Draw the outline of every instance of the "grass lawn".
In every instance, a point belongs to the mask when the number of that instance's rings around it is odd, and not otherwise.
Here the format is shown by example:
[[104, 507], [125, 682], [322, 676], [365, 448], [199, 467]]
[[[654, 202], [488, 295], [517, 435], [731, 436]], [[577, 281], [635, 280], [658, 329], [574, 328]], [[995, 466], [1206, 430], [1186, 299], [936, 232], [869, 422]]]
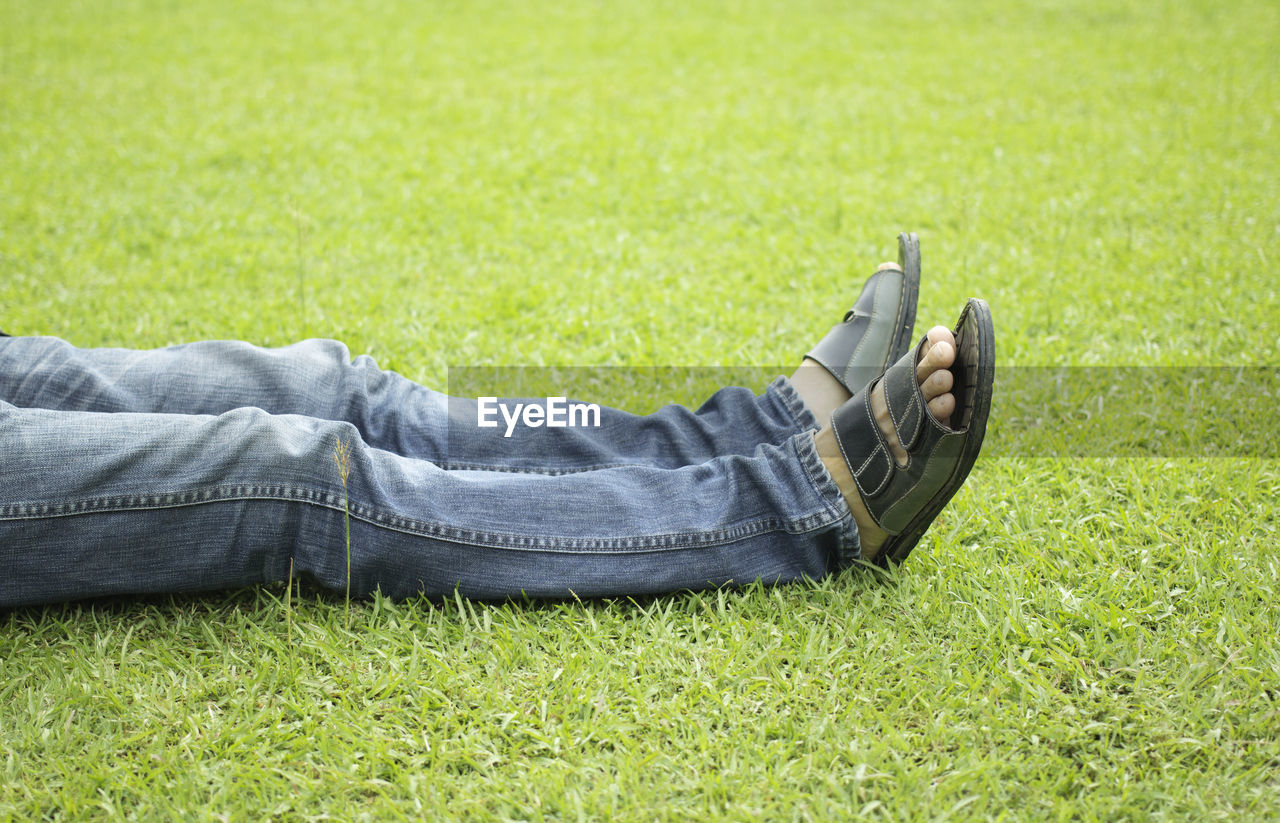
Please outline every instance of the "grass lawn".
[[[1279, 6], [1267, 0], [835, 3], [392, 2], [4, 0], [0, 8], [0, 329], [97, 345], [151, 346], [227, 336], [273, 346], [312, 336], [336, 337], [403, 374], [442, 388], [450, 365], [789, 366], [833, 322], [902, 229], [920, 232], [925, 268], [919, 322], [950, 322], [969, 294], [992, 303], [1002, 365], [1278, 366], [1280, 330]], [[1014, 451], [990, 455], [904, 567], [882, 578], [857, 572], [807, 585], [585, 603], [361, 602], [351, 606], [305, 586], [286, 611], [285, 587], [0, 612], [0, 817], [622, 819], [754, 818], [1269, 819], [1280, 817], [1280, 468], [1273, 459], [1199, 456], [1187, 449], [1152, 457], [1045, 457]]]

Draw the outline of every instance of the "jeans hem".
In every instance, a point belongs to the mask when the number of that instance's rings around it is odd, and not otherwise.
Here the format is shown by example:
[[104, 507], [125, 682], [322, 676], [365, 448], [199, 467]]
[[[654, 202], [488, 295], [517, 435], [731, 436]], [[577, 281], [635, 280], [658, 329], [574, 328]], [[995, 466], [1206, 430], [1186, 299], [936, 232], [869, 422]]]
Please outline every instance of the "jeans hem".
[[861, 560], [862, 556], [859, 529], [846, 500], [818, 454], [816, 445], [813, 437], [802, 435], [795, 438], [795, 447], [801, 465], [817, 493], [839, 518], [837, 553], [837, 569], [843, 569]]
[[768, 391], [772, 392], [781, 400], [797, 426], [799, 431], [803, 432], [822, 428], [822, 424], [804, 402], [798, 392], [788, 378], [784, 376], [779, 376], [768, 386]]

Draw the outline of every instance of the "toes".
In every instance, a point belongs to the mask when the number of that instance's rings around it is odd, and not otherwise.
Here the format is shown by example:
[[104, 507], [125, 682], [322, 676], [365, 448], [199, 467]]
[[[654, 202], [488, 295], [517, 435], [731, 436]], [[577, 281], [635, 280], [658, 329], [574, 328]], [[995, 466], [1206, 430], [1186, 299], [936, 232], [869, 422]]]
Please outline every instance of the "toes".
[[952, 391], [954, 384], [954, 376], [950, 370], [955, 361], [955, 341], [953, 333], [945, 327], [935, 326], [926, 334], [927, 344], [915, 371], [931, 414], [937, 421], [949, 426], [951, 414], [955, 411], [956, 401]]
[[946, 393], [929, 400], [927, 404], [929, 410], [933, 417], [943, 424], [949, 426], [951, 414], [955, 411], [956, 403], [954, 394]]
[[953, 387], [954, 379], [953, 373], [948, 369], [939, 369], [928, 376], [921, 384], [921, 389], [926, 401], [931, 401], [951, 391]]
[[941, 341], [954, 342], [954, 337], [950, 329], [944, 326], [933, 326], [927, 333], [926, 336], [931, 346], [936, 343]]
[[916, 372], [918, 380], [922, 383], [931, 375], [940, 370], [949, 369], [955, 359], [954, 339], [948, 340], [944, 339], [932, 344], [927, 350], [917, 366]]
[[923, 362], [927, 355], [937, 343], [945, 342], [954, 346], [954, 336], [950, 329], [944, 326], [933, 326], [926, 334], [927, 343], [920, 357], [920, 362]]

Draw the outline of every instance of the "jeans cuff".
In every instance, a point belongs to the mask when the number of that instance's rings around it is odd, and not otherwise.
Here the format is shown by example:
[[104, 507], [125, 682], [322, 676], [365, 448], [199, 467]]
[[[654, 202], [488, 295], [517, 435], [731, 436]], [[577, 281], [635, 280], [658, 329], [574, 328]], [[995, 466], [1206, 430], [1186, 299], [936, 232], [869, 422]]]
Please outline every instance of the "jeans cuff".
[[808, 476], [816, 492], [839, 517], [837, 552], [837, 569], [843, 569], [859, 561], [862, 556], [859, 529], [846, 500], [818, 454], [814, 438], [807, 433], [802, 433], [794, 438], [795, 447], [802, 467]]
[[810, 431], [822, 428], [822, 424], [804, 402], [791, 382], [784, 376], [779, 376], [768, 386], [768, 391], [774, 394], [782, 403], [795, 422], [799, 431]]

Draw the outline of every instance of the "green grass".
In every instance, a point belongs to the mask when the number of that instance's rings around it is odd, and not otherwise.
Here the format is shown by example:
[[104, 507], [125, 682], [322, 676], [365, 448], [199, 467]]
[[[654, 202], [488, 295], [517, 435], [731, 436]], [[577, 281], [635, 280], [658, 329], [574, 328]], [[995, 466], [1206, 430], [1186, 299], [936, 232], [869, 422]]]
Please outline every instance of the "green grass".
[[[970, 293], [992, 302], [1003, 365], [1278, 365], [1280, 197], [1274, 172], [1280, 96], [1275, 74], [1280, 10], [1268, 2], [693, 3], [5, 2], [0, 7], [0, 329], [60, 335], [82, 345], [150, 346], [218, 336], [278, 345], [307, 336], [335, 336], [404, 374], [443, 387], [448, 365], [789, 365], [825, 329], [903, 228], [920, 231], [926, 263], [920, 322], [949, 322]], [[201, 597], [80, 604], [0, 613], [0, 819], [51, 816], [552, 819], [798, 818], [1273, 819], [1280, 816], [1280, 568], [1277, 463], [1250, 458], [1040, 459], [1010, 454], [986, 461], [902, 570], [884, 580], [858, 573], [812, 585], [581, 604], [370, 603], [352, 606], [305, 589], [286, 614], [284, 587]]]

